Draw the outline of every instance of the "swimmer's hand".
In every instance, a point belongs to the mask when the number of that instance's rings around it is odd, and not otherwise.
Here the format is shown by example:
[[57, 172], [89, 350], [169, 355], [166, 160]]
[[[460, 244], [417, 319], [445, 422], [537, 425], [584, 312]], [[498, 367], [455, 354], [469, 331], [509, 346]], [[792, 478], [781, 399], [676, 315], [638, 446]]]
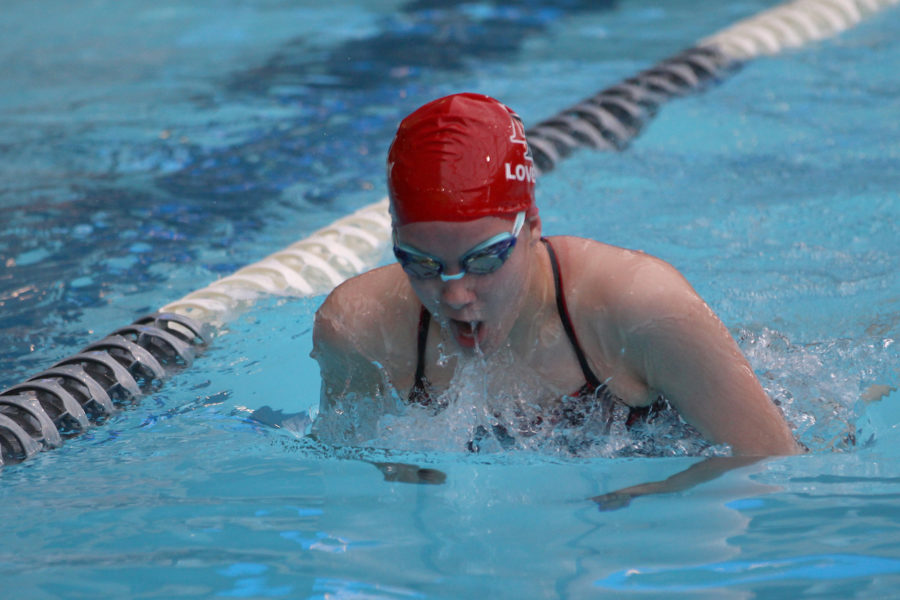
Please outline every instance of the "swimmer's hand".
[[290, 413], [286, 414], [281, 410], [274, 410], [268, 406], [264, 406], [254, 411], [248, 416], [252, 420], [266, 426], [283, 429], [297, 433], [303, 434], [311, 423], [308, 412]]
[[421, 468], [416, 465], [411, 464], [387, 462], [373, 462], [371, 463], [383, 473], [385, 481], [393, 481], [405, 483], [424, 484], [438, 485], [443, 484], [446, 480], [446, 474], [439, 470], [427, 468]]
[[652, 494], [665, 493], [675, 491], [666, 487], [664, 482], [650, 482], [625, 488], [593, 497], [589, 499], [597, 504], [600, 511], [608, 511], [617, 510], [629, 506], [633, 499], [645, 495]]
[[897, 391], [897, 389], [888, 385], [882, 384], [874, 384], [876, 385], [871, 385], [862, 393], [861, 398], [864, 402], [871, 403], [876, 402], [886, 398], [892, 394], [892, 393]]
[[603, 512], [621, 509], [629, 506], [634, 496], [630, 494], [622, 492], [613, 492], [592, 497], [590, 500], [596, 503], [599, 511]]

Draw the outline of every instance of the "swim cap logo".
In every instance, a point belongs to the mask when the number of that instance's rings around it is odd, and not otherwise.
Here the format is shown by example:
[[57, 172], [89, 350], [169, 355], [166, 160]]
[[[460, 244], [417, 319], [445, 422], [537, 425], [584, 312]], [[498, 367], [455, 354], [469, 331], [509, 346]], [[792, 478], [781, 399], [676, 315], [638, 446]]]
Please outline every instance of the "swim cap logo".
[[522, 144], [524, 147], [524, 159], [527, 164], [514, 164], [509, 162], [505, 163], [505, 179], [508, 181], [526, 181], [531, 183], [535, 183], [535, 171], [533, 163], [532, 155], [525, 136], [524, 125], [520, 118], [514, 113], [510, 112], [510, 118], [513, 132], [510, 138], [510, 142], [516, 144]]
[[505, 178], [509, 181], [522, 181], [535, 182], [534, 165], [516, 164], [514, 169], [512, 163], [505, 163]]

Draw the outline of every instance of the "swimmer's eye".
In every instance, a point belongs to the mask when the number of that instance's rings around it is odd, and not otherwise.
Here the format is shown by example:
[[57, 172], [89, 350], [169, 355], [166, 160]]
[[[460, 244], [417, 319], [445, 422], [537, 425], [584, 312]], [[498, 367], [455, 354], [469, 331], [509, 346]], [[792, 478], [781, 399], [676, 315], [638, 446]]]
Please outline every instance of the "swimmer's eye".
[[422, 279], [427, 279], [437, 277], [443, 270], [443, 264], [438, 260], [428, 256], [406, 250], [395, 245], [393, 249], [395, 256], [405, 272], [414, 277]]
[[515, 245], [516, 241], [516, 237], [509, 237], [484, 248], [475, 250], [467, 254], [461, 261], [461, 266], [466, 272], [476, 274], [489, 274], [499, 269], [506, 261]]

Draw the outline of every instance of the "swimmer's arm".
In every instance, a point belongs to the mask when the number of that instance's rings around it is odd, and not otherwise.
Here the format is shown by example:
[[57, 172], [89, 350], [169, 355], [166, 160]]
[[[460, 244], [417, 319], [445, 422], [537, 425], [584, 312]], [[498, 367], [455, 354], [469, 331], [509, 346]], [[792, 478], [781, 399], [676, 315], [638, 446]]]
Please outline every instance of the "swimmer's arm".
[[653, 276], [638, 284], [640, 297], [625, 312], [623, 333], [632, 367], [641, 375], [652, 389], [664, 395], [686, 420], [712, 442], [729, 444], [737, 456], [765, 456], [797, 454], [800, 450], [779, 410], [768, 397], [736, 343], [720, 320], [679, 273], [672, 267], [660, 261], [648, 272]]
[[[322, 388], [320, 402], [320, 415], [329, 414], [339, 406], [342, 399], [352, 397], [369, 399], [379, 397], [383, 392], [384, 378], [382, 373], [373, 362], [365, 358], [351, 342], [344, 329], [326, 305], [325, 310], [317, 313], [313, 334], [314, 344], [312, 355], [319, 363], [322, 376]], [[434, 468], [423, 468], [413, 464], [390, 462], [365, 461], [373, 465], [381, 471], [386, 481], [419, 484], [443, 484], [446, 480], [446, 474]]]
[[[348, 397], [375, 398], [382, 388], [383, 377], [371, 361], [367, 360], [353, 344], [353, 338], [346, 327], [340, 313], [336, 308], [336, 303], [328, 299], [316, 315], [313, 333], [313, 350], [310, 355], [319, 362], [322, 381], [319, 413], [325, 415], [331, 414], [340, 400]], [[287, 414], [266, 405], [253, 412], [250, 418], [263, 425], [302, 433], [310, 424], [307, 412]]]
[[313, 332], [313, 348], [311, 355], [319, 364], [322, 381], [320, 401], [320, 413], [332, 410], [339, 401], [349, 397], [364, 398], [379, 398], [384, 392], [384, 375], [375, 362], [366, 356], [364, 347], [365, 337], [365, 329], [354, 327], [353, 316], [347, 312], [334, 297], [328, 297], [316, 314]]
[[714, 479], [731, 470], [750, 465], [759, 461], [762, 457], [735, 456], [737, 457], [710, 457], [694, 464], [688, 468], [660, 481], [654, 481], [627, 487], [608, 493], [592, 497], [591, 501], [595, 502], [601, 511], [608, 511], [620, 509], [629, 505], [634, 498], [650, 495], [674, 493], [686, 490], [700, 484]]

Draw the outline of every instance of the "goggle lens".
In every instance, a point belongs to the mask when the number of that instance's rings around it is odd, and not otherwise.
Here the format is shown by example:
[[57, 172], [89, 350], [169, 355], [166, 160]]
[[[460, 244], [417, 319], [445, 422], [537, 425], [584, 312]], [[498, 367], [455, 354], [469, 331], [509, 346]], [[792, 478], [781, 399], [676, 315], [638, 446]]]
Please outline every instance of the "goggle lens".
[[394, 253], [405, 272], [414, 277], [422, 279], [427, 279], [436, 277], [443, 271], [443, 264], [435, 259], [424, 255], [413, 254], [395, 246]]
[[492, 273], [500, 268], [508, 258], [516, 242], [516, 238], [511, 237], [468, 255], [463, 259], [462, 264], [466, 272], [480, 275]]

